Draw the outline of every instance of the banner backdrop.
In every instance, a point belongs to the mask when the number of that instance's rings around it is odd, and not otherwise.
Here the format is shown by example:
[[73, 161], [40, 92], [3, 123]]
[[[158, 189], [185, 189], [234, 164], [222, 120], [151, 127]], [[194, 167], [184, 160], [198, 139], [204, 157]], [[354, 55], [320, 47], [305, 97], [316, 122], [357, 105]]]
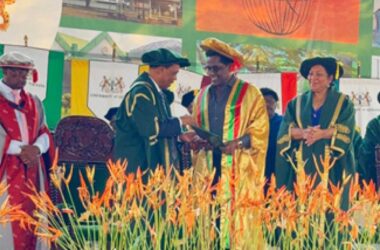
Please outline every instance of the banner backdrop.
[[273, 89], [278, 95], [279, 99], [278, 106], [279, 104], [278, 111], [279, 109], [281, 114], [282, 106], [282, 99], [283, 99], [281, 95], [282, 88], [281, 87], [281, 74], [277, 73], [257, 73], [255, 74], [239, 74], [238, 77], [254, 85], [259, 88], [265, 87]]
[[89, 108], [95, 116], [103, 119], [109, 108], [119, 106], [125, 94], [129, 88], [131, 83], [138, 77], [138, 65], [134, 64], [118, 63], [95, 61], [90, 61], [89, 82], [89, 89], [87, 97], [88, 101], [88, 106]]
[[379, 86], [380, 82], [379, 80], [371, 79], [351, 79], [341, 78], [339, 87], [341, 91], [349, 96], [353, 102], [355, 106], [356, 112], [356, 122], [361, 129], [362, 136], [363, 134], [364, 136], [366, 127], [369, 121], [380, 114], [380, 105], [377, 101], [377, 96], [380, 90]]
[[[71, 101], [70, 110], [68, 115], [76, 115], [95, 116], [103, 119], [109, 108], [119, 106], [125, 94], [128, 90], [132, 82], [137, 78], [138, 74], [148, 69], [143, 65], [97, 61], [93, 61], [73, 59], [70, 65], [71, 70], [69, 71], [70, 77], [71, 93], [70, 97]], [[174, 92], [175, 96], [175, 105], [179, 108], [181, 100], [183, 94], [193, 89], [199, 89], [202, 77], [202, 75], [181, 69], [177, 76], [176, 82], [171, 85], [170, 90]]]
[[[0, 0], [0, 15], [3, 19], [0, 19], [0, 42], [15, 45], [26, 45], [41, 48], [50, 49], [55, 39], [61, 18], [62, 0]], [[7, 15], [9, 19], [5, 18]]]
[[[141, 65], [133, 64], [83, 60], [73, 59], [71, 63], [71, 108], [70, 115], [82, 115], [95, 116], [103, 119], [106, 112], [112, 107], [119, 106], [124, 96], [131, 84], [138, 76], [142, 71]], [[264, 87], [268, 87], [276, 91], [280, 99], [279, 104], [279, 110], [283, 109], [283, 101], [295, 97], [297, 86], [297, 81], [289, 81], [283, 86], [287, 86], [285, 91], [294, 89], [294, 93], [287, 93], [284, 98], [282, 83], [282, 74], [274, 73], [267, 74], [263, 73], [247, 74], [241, 73], [238, 77], [253, 84], [259, 88]], [[175, 96], [173, 107], [176, 114], [183, 114], [183, 109], [180, 105], [183, 94], [194, 89], [199, 89], [204, 75], [181, 69], [177, 76], [177, 80], [169, 87]]]
[[313, 0], [295, 0], [291, 1], [273, 0], [239, 0], [235, 1], [227, 0], [197, 0], [196, 13], [196, 29], [200, 31], [228, 33], [259, 36], [264, 37], [279, 37], [303, 40], [314, 40], [354, 44], [358, 43], [359, 33], [360, 0], [347, 0], [341, 1], [321, 0], [317, 1]]

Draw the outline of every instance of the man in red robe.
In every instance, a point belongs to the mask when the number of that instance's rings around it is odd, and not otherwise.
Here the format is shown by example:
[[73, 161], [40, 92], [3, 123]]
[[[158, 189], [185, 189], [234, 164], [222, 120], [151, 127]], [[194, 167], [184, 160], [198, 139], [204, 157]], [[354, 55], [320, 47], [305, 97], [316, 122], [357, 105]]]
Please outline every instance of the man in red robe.
[[[35, 96], [23, 90], [30, 75], [36, 81], [36, 72], [32, 59], [18, 52], [9, 52], [0, 57], [0, 67], [3, 71], [3, 77], [0, 81], [0, 151], [1, 155], [0, 162], [0, 180], [7, 183], [8, 187], [8, 192], [4, 195], [0, 197], [0, 205], [8, 194], [11, 206], [21, 205], [22, 210], [31, 215], [35, 207], [30, 199], [28, 199], [23, 193], [31, 193], [27, 183], [31, 183], [36, 186], [38, 190], [43, 190], [47, 191], [47, 167], [46, 163], [43, 159], [42, 155], [53, 151], [53, 146], [50, 133], [45, 123], [45, 116], [41, 101]], [[34, 235], [31, 231], [22, 229], [17, 221], [0, 227], [0, 243], [1, 249], [13, 249], [17, 250], [36, 249], [44, 249], [43, 245]]]

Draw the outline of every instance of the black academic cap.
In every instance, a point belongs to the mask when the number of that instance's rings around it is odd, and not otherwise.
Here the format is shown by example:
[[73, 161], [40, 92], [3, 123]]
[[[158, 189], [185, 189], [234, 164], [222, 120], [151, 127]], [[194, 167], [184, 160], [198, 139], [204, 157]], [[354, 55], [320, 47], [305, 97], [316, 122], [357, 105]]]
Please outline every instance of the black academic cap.
[[141, 58], [142, 62], [151, 66], [167, 66], [175, 64], [177, 64], [181, 67], [185, 67], [190, 66], [190, 63], [188, 59], [183, 57], [180, 55], [170, 50], [164, 48], [160, 48], [160, 49], [150, 51], [143, 54]]
[[329, 57], [314, 57], [316, 58], [307, 59], [302, 62], [300, 68], [300, 72], [302, 76], [306, 79], [308, 78], [309, 72], [312, 67], [316, 65], [320, 65], [324, 67], [329, 75], [333, 75], [334, 79], [334, 80], [338, 79], [343, 75], [344, 71], [342, 66], [335, 58]]

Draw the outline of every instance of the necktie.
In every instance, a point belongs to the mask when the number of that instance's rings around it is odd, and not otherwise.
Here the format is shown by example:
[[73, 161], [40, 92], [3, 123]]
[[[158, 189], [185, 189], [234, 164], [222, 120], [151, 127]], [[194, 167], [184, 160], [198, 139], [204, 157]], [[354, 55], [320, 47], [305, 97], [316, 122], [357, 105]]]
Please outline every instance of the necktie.
[[[26, 143], [29, 143], [29, 140], [27, 122], [26, 117], [24, 113], [19, 111], [20, 110], [15, 109], [17, 120], [19, 124], [19, 127], [21, 136], [21, 140]], [[19, 105], [21, 100], [20, 91], [14, 90], [13, 89], [12, 94], [14, 98], [14, 102], [18, 105]]]
[[[177, 149], [176, 144], [176, 138], [172, 137], [168, 137], [170, 138], [167, 138], [170, 152], [170, 164], [174, 164], [172, 165], [177, 168], [179, 167], [179, 158]], [[171, 118], [171, 113], [169, 110], [169, 106], [166, 100], [166, 97], [164, 92], [160, 91], [160, 95], [161, 97], [164, 115], [166, 120], [169, 118]]]
[[166, 117], [167, 118], [171, 117], [170, 112], [168, 110], [169, 107], [166, 105], [168, 105], [166, 99], [165, 93], [161, 91], [160, 92], [162, 102], [163, 110]]

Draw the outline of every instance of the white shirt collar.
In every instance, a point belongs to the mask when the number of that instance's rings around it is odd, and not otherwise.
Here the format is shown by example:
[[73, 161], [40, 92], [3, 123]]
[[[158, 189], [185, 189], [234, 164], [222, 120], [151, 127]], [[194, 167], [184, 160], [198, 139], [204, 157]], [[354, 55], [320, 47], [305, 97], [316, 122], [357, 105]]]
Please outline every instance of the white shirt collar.
[[149, 74], [149, 77], [152, 81], [154, 84], [154, 85], [159, 93], [163, 92], [162, 91], [162, 90], [159, 86]]
[[19, 93], [20, 93], [21, 89], [15, 90], [14, 90], [7, 85], [3, 82], [3, 79], [1, 79], [0, 84], [0, 91], [3, 95], [4, 96], [9, 100], [13, 100], [13, 92], [15, 91]]

